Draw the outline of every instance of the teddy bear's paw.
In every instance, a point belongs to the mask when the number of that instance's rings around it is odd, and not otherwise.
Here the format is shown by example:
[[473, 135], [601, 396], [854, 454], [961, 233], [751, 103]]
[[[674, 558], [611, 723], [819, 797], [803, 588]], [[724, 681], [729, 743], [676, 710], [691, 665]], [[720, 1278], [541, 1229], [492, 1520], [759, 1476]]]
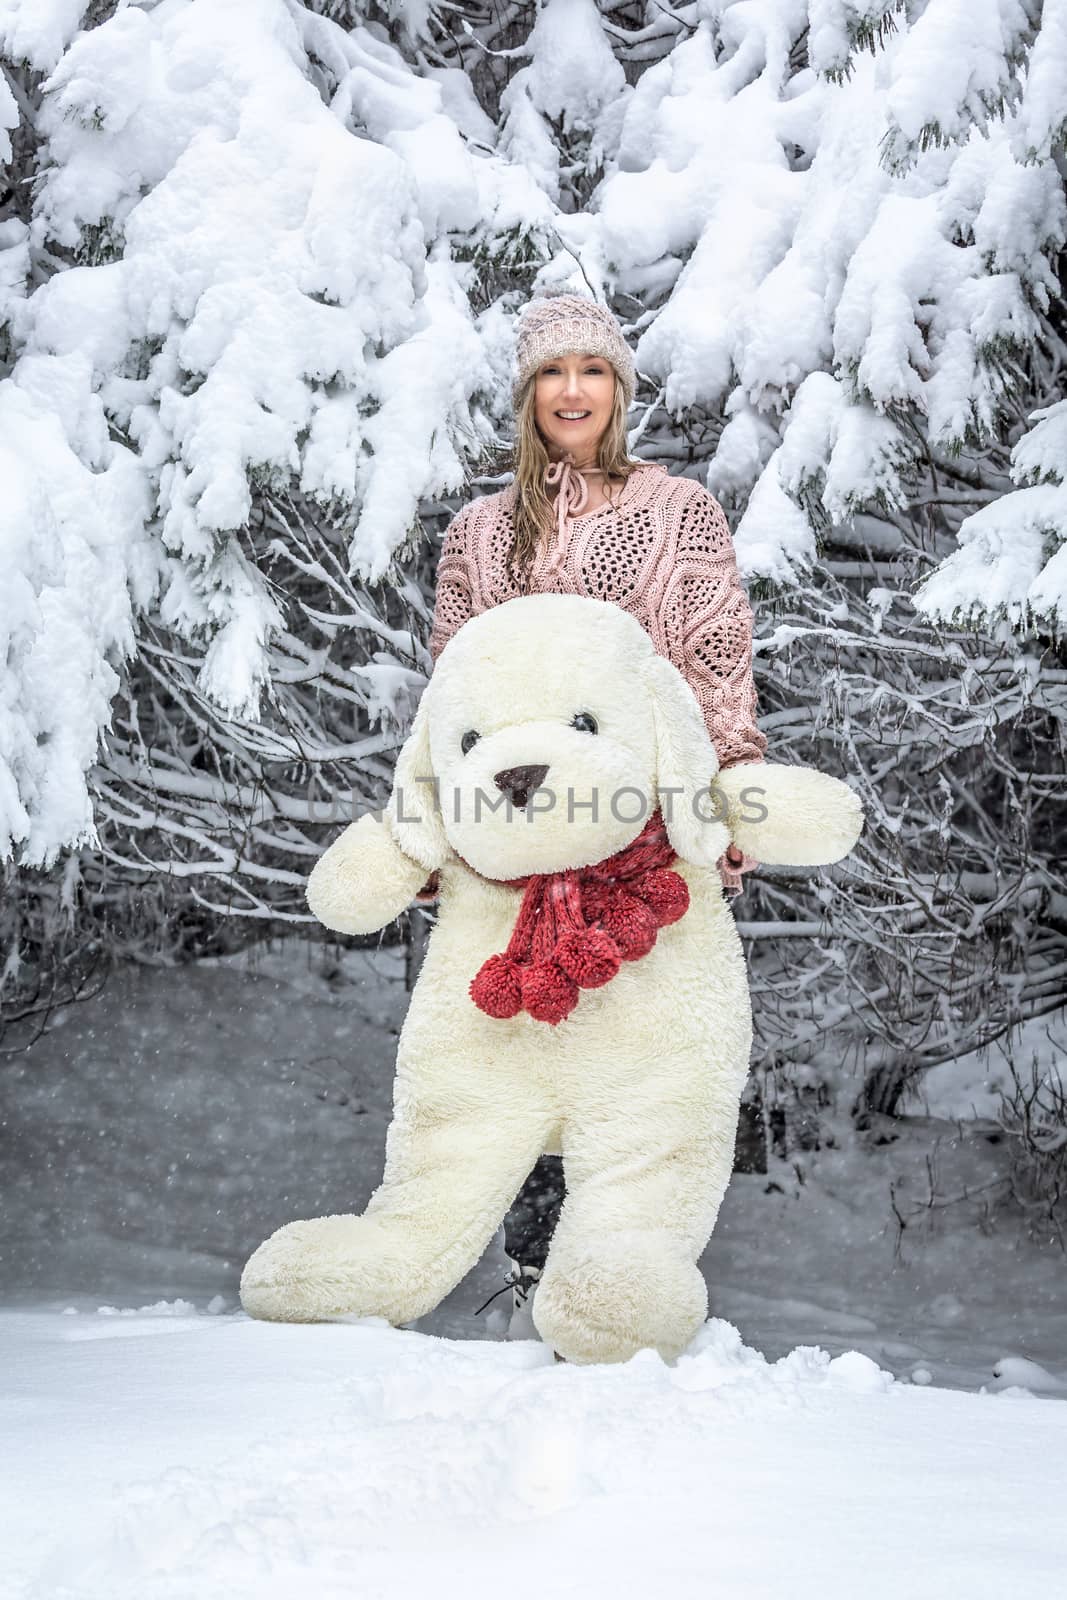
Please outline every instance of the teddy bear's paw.
[[533, 1320], [542, 1339], [569, 1362], [582, 1364], [627, 1361], [641, 1348], [655, 1348], [665, 1360], [674, 1359], [687, 1347], [708, 1315], [707, 1288], [697, 1267], [682, 1253], [674, 1241], [661, 1235], [632, 1233], [565, 1250], [562, 1260], [550, 1256], [533, 1305]]
[[797, 866], [829, 865], [844, 859], [856, 845], [865, 823], [861, 797], [844, 781], [809, 767], [766, 762], [736, 764], [718, 773], [713, 786], [727, 803], [732, 841], [744, 852], [762, 863]]
[[241, 1277], [240, 1294], [244, 1311], [258, 1319], [288, 1322], [328, 1321], [343, 1316], [380, 1316], [395, 1324], [422, 1313], [410, 1306], [417, 1304], [418, 1286], [411, 1272], [404, 1270], [404, 1254], [370, 1218], [340, 1214], [288, 1223], [260, 1245], [247, 1262]]

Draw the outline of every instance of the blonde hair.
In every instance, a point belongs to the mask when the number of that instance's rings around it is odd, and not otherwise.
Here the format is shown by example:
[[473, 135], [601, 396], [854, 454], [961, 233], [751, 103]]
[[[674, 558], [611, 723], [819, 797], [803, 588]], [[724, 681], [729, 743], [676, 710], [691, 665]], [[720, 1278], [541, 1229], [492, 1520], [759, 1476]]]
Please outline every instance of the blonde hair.
[[[523, 387], [515, 413], [515, 441], [511, 454], [511, 468], [514, 473], [512, 512], [513, 537], [506, 559], [506, 570], [510, 581], [525, 591], [534, 557], [540, 544], [552, 538], [555, 525], [554, 504], [545, 482], [545, 474], [552, 461], [535, 420], [535, 395], [536, 375], [534, 371]], [[597, 445], [596, 462], [606, 476], [627, 479], [639, 462], [629, 457], [627, 446], [625, 394], [615, 373], [612, 410]], [[612, 500], [609, 486], [605, 481], [605, 491]]]

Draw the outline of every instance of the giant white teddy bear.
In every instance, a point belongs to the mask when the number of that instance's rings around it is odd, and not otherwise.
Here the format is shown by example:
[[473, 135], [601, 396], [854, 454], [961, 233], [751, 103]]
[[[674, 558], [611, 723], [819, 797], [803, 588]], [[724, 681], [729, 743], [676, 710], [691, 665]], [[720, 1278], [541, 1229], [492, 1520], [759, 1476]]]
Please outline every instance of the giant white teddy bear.
[[298, 1322], [374, 1314], [400, 1325], [432, 1310], [479, 1258], [541, 1152], [563, 1154], [567, 1193], [533, 1309], [540, 1336], [571, 1363], [622, 1361], [646, 1346], [670, 1360], [689, 1344], [707, 1314], [707, 1291], [698, 1266], [730, 1176], [741, 1092], [748, 1072], [752, 1026], [745, 960], [715, 862], [731, 840], [766, 864], [827, 865], [848, 854], [863, 827], [859, 799], [844, 783], [808, 768], [759, 762], [721, 771], [692, 690], [635, 620], [616, 606], [580, 596], [537, 595], [513, 599], [466, 622], [443, 650], [399, 757], [389, 804], [349, 825], [315, 865], [306, 888], [309, 907], [327, 927], [348, 934], [371, 934], [398, 916], [433, 870], [439, 870], [439, 911], [398, 1044], [394, 1104], [382, 1181], [363, 1213], [289, 1222], [257, 1248], [242, 1273], [241, 1301], [253, 1317]]

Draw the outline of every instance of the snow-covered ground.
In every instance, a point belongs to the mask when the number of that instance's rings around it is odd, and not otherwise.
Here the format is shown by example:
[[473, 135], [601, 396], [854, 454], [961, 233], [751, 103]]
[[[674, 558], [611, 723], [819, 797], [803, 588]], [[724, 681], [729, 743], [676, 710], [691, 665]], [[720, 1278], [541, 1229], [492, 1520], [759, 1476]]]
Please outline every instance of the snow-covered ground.
[[773, 1364], [744, 1344], [731, 1324], [714, 1320], [673, 1368], [648, 1351], [621, 1367], [558, 1366], [542, 1344], [456, 1341], [369, 1324], [282, 1328], [231, 1315], [184, 1314], [181, 1304], [128, 1315], [5, 1314], [0, 1320], [0, 1359], [8, 1376], [2, 1482], [6, 1524], [3, 1593], [12, 1600], [177, 1600], [407, 1599], [411, 1596], [608, 1597], [649, 1594], [746, 1600], [1003, 1600], [1019, 1594], [1061, 1595], [1066, 1554], [1067, 1407], [1014, 1391], [980, 1396], [896, 1382], [865, 1356], [798, 1349]]
[[[891, 1142], [862, 1147], [841, 1123], [834, 1147], [773, 1161], [767, 1175], [735, 1176], [705, 1261], [714, 1319], [674, 1368], [647, 1352], [620, 1368], [566, 1368], [535, 1340], [507, 1341], [504, 1301], [475, 1314], [503, 1278], [500, 1239], [440, 1310], [407, 1331], [369, 1324], [291, 1328], [251, 1323], [239, 1310], [236, 1285], [245, 1256], [272, 1229], [292, 1217], [361, 1208], [380, 1175], [396, 1036], [406, 1005], [399, 951], [349, 952], [331, 967], [320, 944], [293, 944], [269, 955], [181, 970], [120, 970], [94, 1002], [70, 1008], [29, 1052], [6, 1063], [0, 1153], [0, 1356], [8, 1381], [0, 1412], [5, 1540], [1, 1600], [121, 1600], [122, 1596], [296, 1595], [408, 1596], [423, 1587], [458, 1596], [497, 1584], [511, 1595], [639, 1593], [653, 1584], [673, 1596], [974, 1597], [1059, 1592], [1067, 1549], [1067, 1274], [1063, 1252], [986, 1199], [1005, 1158], [1003, 1145], [946, 1119], [897, 1123]], [[941, 1205], [928, 1208], [931, 1136]]]

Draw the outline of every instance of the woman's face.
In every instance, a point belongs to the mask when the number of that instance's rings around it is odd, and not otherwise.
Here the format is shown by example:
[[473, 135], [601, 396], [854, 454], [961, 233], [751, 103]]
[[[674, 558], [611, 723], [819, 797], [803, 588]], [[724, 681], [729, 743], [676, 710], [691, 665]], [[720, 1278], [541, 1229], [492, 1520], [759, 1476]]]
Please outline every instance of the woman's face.
[[[553, 461], [571, 451], [578, 465], [590, 465], [595, 462], [597, 445], [610, 419], [614, 395], [615, 375], [612, 365], [603, 357], [586, 354], [567, 354], [544, 361], [536, 373], [534, 394], [535, 420]], [[572, 421], [570, 413], [581, 414]]]

